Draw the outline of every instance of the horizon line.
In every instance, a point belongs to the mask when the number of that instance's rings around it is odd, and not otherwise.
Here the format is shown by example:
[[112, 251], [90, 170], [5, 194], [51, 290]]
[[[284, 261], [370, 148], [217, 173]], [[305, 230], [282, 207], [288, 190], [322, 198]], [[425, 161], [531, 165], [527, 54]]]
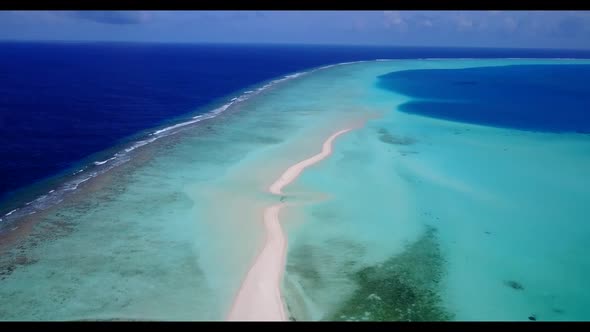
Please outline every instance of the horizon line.
[[332, 43], [309, 43], [287, 42], [244, 42], [234, 41], [230, 42], [226, 41], [215, 42], [207, 41], [197, 41], [193, 42], [189, 41], [128, 41], [106, 40], [73, 40], [29, 39], [0, 39], [0, 43], [66, 43], [79, 44], [83, 43], [90, 44], [98, 43], [111, 44], [156, 44], [179, 45], [247, 45], [270, 46], [312, 46], [335, 47], [364, 47], [387, 48], [451, 48], [474, 49], [493, 49], [516, 50], [536, 50], [567, 51], [590, 51], [590, 48], [574, 48], [566, 47], [562, 48], [540, 47], [525, 47], [503, 46], [476, 46], [454, 45], [445, 46], [439, 45], [428, 46], [426, 45], [401, 45], [379, 44], [354, 44]]

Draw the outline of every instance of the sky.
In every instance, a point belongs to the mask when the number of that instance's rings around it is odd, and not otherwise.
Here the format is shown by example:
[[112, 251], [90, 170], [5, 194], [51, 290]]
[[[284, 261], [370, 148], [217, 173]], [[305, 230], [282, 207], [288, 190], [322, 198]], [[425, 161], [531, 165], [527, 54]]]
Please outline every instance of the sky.
[[235, 43], [272, 43], [425, 46], [500, 47], [590, 49], [590, 11], [0, 11], [0, 40], [114, 41], [195, 43], [204, 42]]

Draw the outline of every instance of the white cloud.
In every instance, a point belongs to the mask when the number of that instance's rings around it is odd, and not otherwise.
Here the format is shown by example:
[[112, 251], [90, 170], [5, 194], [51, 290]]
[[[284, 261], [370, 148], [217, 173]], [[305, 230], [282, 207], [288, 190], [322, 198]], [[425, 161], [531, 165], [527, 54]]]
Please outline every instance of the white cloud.
[[516, 19], [512, 17], [506, 17], [505, 19], [504, 17], [503, 23], [504, 27], [510, 32], [514, 32], [518, 26], [518, 23]]
[[407, 24], [405, 20], [399, 11], [384, 11], [383, 14], [385, 19], [384, 20], [384, 24], [386, 28], [395, 27], [402, 28], [406, 28]]
[[433, 25], [432, 21], [428, 19], [425, 19], [420, 22], [421, 25], [427, 27], [432, 27]]
[[456, 19], [456, 23], [459, 30], [469, 30], [474, 26], [474, 22], [471, 19], [464, 17], [461, 16]]

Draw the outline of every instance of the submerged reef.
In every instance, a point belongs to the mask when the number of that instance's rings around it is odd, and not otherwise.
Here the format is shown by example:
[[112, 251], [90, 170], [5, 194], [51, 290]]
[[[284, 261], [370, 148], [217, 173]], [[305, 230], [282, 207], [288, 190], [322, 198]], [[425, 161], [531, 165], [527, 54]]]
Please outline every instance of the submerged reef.
[[[289, 252], [286, 264], [286, 273], [283, 285], [286, 295], [284, 299], [291, 321], [306, 321], [321, 320], [323, 315], [322, 309], [317, 310], [315, 301], [322, 297], [319, 293], [338, 284], [343, 293], [351, 291], [349, 276], [341, 271], [353, 271], [359, 269], [357, 259], [365, 254], [364, 246], [355, 242], [338, 239], [325, 239], [322, 245], [311, 244], [307, 243], [297, 245]], [[337, 260], [334, 256], [336, 252], [338, 256]], [[327, 212], [326, 216], [333, 216]], [[325, 250], [327, 245], [330, 250]]]
[[509, 280], [504, 282], [505, 285], [512, 288], [516, 290], [524, 290], [524, 286], [518, 282], [517, 281]]
[[446, 310], [438, 293], [438, 288], [443, 276], [443, 259], [436, 238], [436, 229], [430, 226], [421, 238], [407, 247], [405, 251], [380, 264], [363, 268], [351, 274], [351, 278], [358, 283], [358, 288], [346, 302], [330, 316], [328, 320], [341, 321], [444, 321], [453, 319], [453, 315]]
[[4, 280], [18, 268], [38, 263], [39, 259], [33, 251], [43, 242], [49, 240], [53, 240], [67, 235], [73, 232], [75, 226], [73, 222], [65, 219], [61, 219], [62, 215], [56, 212], [53, 219], [47, 218], [41, 223], [34, 225], [29, 235], [20, 235], [24, 237], [17, 243], [8, 246], [2, 250], [0, 258], [0, 280]]
[[379, 140], [387, 144], [398, 145], [411, 145], [417, 142], [416, 141], [416, 140], [410, 137], [405, 137], [392, 135], [389, 131], [383, 128], [382, 128], [378, 130], [378, 134]]

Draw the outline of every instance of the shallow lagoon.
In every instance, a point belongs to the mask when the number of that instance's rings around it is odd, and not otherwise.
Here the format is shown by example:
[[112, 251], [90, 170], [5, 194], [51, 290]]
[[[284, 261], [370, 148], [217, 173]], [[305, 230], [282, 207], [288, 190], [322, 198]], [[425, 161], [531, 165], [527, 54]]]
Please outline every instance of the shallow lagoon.
[[[587, 309], [590, 293], [585, 281], [590, 275], [590, 262], [584, 254], [585, 244], [590, 235], [590, 227], [586, 221], [589, 210], [585, 203], [590, 196], [586, 171], [590, 165], [590, 137], [582, 133], [555, 134], [495, 128], [440, 120], [393, 111], [384, 113], [382, 118], [371, 120], [366, 127], [341, 139], [332, 157], [303, 175], [297, 185], [334, 197], [330, 201], [307, 205], [297, 217], [304, 215], [308, 221], [291, 229], [287, 285], [298, 296], [293, 296], [293, 307], [306, 302], [308, 310], [300, 309], [300, 316], [315, 319], [372, 320], [376, 316], [382, 319], [530, 320], [585, 320], [590, 313]], [[451, 68], [475, 64], [490, 65], [528, 61], [465, 61], [423, 61], [417, 68]], [[373, 101], [383, 98], [392, 102], [392, 108], [401, 105], [408, 97], [393, 94], [386, 96], [375, 90]], [[376, 303], [411, 311], [404, 316], [394, 311], [385, 316]], [[391, 289], [406, 284], [414, 300], [403, 300], [408, 294], [392, 295]], [[430, 252], [416, 250], [415, 243], [424, 243]], [[412, 265], [402, 262], [415, 255]], [[368, 272], [390, 278], [366, 276]]]

